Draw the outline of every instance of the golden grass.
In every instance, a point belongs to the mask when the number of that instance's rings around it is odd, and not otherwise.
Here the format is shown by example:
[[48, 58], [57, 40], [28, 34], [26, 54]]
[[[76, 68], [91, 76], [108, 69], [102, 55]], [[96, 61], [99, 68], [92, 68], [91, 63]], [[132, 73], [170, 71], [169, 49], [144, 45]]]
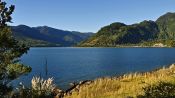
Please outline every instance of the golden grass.
[[125, 75], [118, 77], [108, 78], [110, 77], [104, 78], [102, 78], [94, 80], [93, 82], [89, 84], [85, 84], [76, 89], [75, 88], [72, 92], [72, 94], [68, 94], [63, 98], [123, 98], [132, 97], [136, 98], [136, 96], [141, 95], [145, 94], [144, 93], [142, 88], [148, 85], [156, 83], [162, 81], [168, 82], [175, 83], [175, 64], [172, 64], [171, 66], [167, 68], [163, 68], [156, 71], [149, 72], [143, 73], [136, 73]]

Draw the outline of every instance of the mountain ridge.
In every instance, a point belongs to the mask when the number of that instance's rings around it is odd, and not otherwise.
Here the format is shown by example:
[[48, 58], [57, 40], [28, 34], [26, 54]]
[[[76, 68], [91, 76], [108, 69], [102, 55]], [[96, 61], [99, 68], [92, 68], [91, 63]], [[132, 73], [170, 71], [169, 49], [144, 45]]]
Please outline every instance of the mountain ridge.
[[78, 43], [84, 40], [93, 35], [93, 33], [83, 33], [76, 31], [71, 31], [58, 29], [46, 26], [31, 27], [24, 25], [20, 25], [16, 26], [11, 26], [12, 32], [14, 36], [16, 39], [24, 42], [30, 45], [31, 46], [58, 46], [63, 47], [74, 46]]
[[171, 13], [169, 12], [161, 16], [155, 21], [149, 20], [145, 20], [139, 23], [135, 24], [127, 25], [123, 23], [117, 22], [111, 24], [101, 28], [98, 32], [91, 37], [79, 44], [79, 46], [86, 47], [114, 47], [120, 45], [124, 46], [131, 45], [139, 45], [146, 46], [144, 45], [152, 46], [157, 43], [162, 43], [166, 45], [166, 46], [170, 46], [174, 45], [175, 35], [175, 13]]

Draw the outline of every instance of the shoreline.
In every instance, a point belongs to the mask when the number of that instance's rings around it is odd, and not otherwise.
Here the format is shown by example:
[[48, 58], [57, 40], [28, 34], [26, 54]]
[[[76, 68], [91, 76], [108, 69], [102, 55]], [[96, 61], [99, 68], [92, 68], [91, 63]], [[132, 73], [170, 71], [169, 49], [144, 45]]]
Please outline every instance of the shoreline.
[[[107, 81], [111, 82], [111, 84], [113, 84], [118, 85], [115, 83], [119, 83], [119, 84], [123, 82], [128, 81], [126, 85], [130, 85], [129, 84], [130, 81], [131, 83], [138, 79], [138, 81], [136, 81], [136, 84], [140, 82], [137, 82], [141, 80], [139, 80], [140, 78], [144, 81], [141, 87], [139, 86], [138, 89], [140, 89], [145, 86], [145, 85], [150, 84], [156, 83], [156, 81], [162, 81], [160, 80], [167, 81], [172, 81], [171, 76], [171, 74], [175, 72], [175, 64], [171, 64], [164, 67], [158, 68], [148, 72], [136, 72], [128, 74], [124, 74], [119, 76], [110, 77], [106, 77], [98, 78], [93, 80], [89, 80], [81, 81], [80, 82], [76, 84], [77, 83], [70, 83], [73, 85], [70, 88], [65, 91], [62, 91], [57, 94], [57, 96], [57, 98], [59, 98], [58, 96], [62, 96], [61, 98], [74, 98], [76, 96], [77, 98], [80, 94], [81, 95], [82, 90], [85, 90], [86, 92], [91, 91], [91, 89], [93, 86], [98, 88], [98, 86], [101, 87], [101, 86], [97, 84], [99, 84], [108, 85], [106, 84], [110, 85]], [[138, 94], [143, 94], [143, 92], [142, 92]], [[94, 92], [96, 91], [92, 92], [90, 93], [96, 93]], [[132, 85], [132, 86], [136, 86], [137, 85]], [[87, 97], [90, 98], [94, 98], [92, 97]], [[154, 79], [155, 77], [155, 81]], [[149, 79], [149, 83], [148, 81]], [[139, 85], [141, 84], [137, 84]], [[107, 86], [106, 88], [108, 88]], [[135, 96], [134, 94], [133, 96]], [[122, 92], [121, 93], [122, 95]]]
[[175, 48], [175, 47], [162, 47], [148, 46], [124, 46], [110, 47], [97, 47], [99, 46], [95, 47], [89, 47], [91, 46], [87, 47], [76, 47], [72, 46], [68, 47], [64, 47], [50, 46], [45, 46], [47, 47], [43, 46], [44, 47], [37, 46], [39, 47], [29, 47], [32, 48]]

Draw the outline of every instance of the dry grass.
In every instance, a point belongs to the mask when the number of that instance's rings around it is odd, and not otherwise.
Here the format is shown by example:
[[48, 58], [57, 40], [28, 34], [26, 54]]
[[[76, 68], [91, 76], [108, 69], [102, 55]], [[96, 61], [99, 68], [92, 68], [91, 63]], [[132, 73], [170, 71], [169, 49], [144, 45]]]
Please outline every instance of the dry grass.
[[175, 83], [175, 64], [173, 64], [168, 68], [163, 68], [156, 71], [149, 72], [145, 73], [136, 73], [132, 74], [124, 75], [120, 77], [108, 78], [103, 78], [95, 80], [92, 83], [88, 84], [84, 84], [84, 85], [77, 88], [72, 91], [72, 94], [66, 95], [65, 98], [126, 98], [129, 96], [134, 98], [139, 95], [143, 95], [144, 93], [142, 88], [150, 84], [153, 84], [162, 81], [170, 82], [171, 83]]
[[46, 80], [42, 79], [44, 78], [38, 77], [33, 77], [32, 81], [31, 79], [32, 86], [32, 90], [33, 90], [40, 93], [41, 91], [46, 93], [49, 94], [54, 91], [54, 90], [56, 87], [57, 86], [53, 83], [54, 79], [53, 78], [49, 78]]

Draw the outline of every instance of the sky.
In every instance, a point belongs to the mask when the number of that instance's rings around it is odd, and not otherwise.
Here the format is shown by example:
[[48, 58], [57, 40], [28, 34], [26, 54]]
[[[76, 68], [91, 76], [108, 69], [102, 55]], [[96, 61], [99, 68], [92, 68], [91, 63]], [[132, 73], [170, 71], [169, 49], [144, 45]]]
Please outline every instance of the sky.
[[27, 25], [32, 27], [39, 26], [48, 26], [53, 27], [59, 29], [74, 31], [89, 32], [96, 32], [102, 27], [110, 24], [114, 22], [121, 22], [127, 24], [131, 24], [138, 23], [144, 20], [155, 20], [160, 16], [168, 12], [175, 12], [175, 0], [4, 0], [9, 4], [14, 4], [16, 7], [15, 11], [13, 14], [13, 21], [14, 23], [10, 25], [18, 25], [22, 24]]

